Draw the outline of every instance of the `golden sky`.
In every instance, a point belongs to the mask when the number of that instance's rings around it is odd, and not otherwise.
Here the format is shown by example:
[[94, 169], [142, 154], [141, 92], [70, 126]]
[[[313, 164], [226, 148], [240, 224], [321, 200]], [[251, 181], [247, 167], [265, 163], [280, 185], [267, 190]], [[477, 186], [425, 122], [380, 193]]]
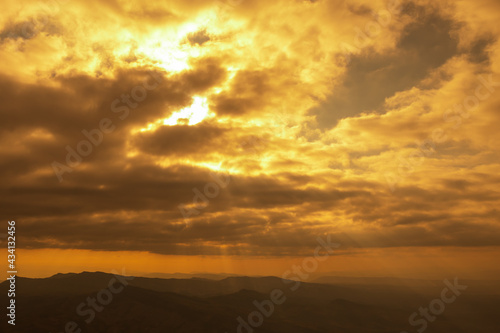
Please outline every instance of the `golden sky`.
[[329, 235], [341, 245], [337, 256], [319, 270], [343, 274], [416, 276], [444, 267], [477, 277], [499, 274], [492, 269], [500, 251], [500, 157], [498, 132], [500, 97], [500, 4], [497, 0], [441, 1], [226, 0], [204, 1], [53, 0], [46, 3], [38, 1], [6, 2], [0, 15], [0, 178], [1, 214], [4, 220], [16, 220], [21, 275], [43, 276], [66, 271], [127, 269], [137, 273], [199, 271], [279, 275], [295, 258], [313, 254], [317, 237]]

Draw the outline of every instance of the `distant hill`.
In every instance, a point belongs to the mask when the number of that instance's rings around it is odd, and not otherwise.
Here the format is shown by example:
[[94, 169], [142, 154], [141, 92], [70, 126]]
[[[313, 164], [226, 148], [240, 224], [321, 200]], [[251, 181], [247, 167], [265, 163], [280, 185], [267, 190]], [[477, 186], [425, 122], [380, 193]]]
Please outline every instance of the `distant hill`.
[[[263, 324], [251, 332], [278, 333], [284, 332], [311, 333], [329, 332], [346, 333], [398, 333], [402, 331], [417, 332], [408, 322], [408, 317], [421, 306], [425, 306], [438, 297], [443, 286], [430, 282], [431, 287], [418, 288], [365, 281], [347, 285], [346, 281], [336, 281], [341, 284], [301, 283], [296, 291], [291, 291], [292, 281], [284, 281], [276, 277], [228, 277], [218, 280], [196, 278], [184, 279], [167, 279], [135, 277], [122, 291], [115, 294], [109, 304], [103, 306], [100, 312], [95, 311], [95, 318], [89, 323], [84, 322], [90, 315], [79, 316], [76, 309], [90, 297], [95, 298], [100, 291], [107, 288], [114, 275], [101, 272], [85, 272], [77, 274], [57, 274], [49, 278], [41, 279], [17, 278], [17, 324], [14, 331], [11, 326], [5, 329], [18, 333], [49, 332], [56, 333], [63, 332], [67, 322], [74, 321], [84, 333], [106, 333], [169, 332], [186, 333], [205, 332], [212, 333], [237, 332], [239, 316], [248, 321], [248, 316], [257, 309], [254, 302], [262, 303], [270, 299], [270, 293], [278, 288], [286, 299], [283, 304], [274, 305], [274, 312], [263, 320]], [[474, 286], [470, 285], [468, 290], [452, 304], [448, 305], [445, 312], [429, 325], [428, 332], [447, 333], [455, 332], [493, 333], [499, 331], [500, 323], [497, 312], [500, 307], [500, 296], [476, 292]], [[6, 293], [8, 286], [4, 281], [0, 286], [0, 293]], [[241, 333], [251, 333], [245, 329], [241, 329]]]
[[237, 274], [218, 273], [220, 274], [214, 273], [152, 273], [145, 276], [145, 277], [156, 278], [169, 279], [173, 278], [178, 279], [183, 279], [198, 278], [216, 280], [221, 280], [228, 277], [231, 277], [242, 276]]

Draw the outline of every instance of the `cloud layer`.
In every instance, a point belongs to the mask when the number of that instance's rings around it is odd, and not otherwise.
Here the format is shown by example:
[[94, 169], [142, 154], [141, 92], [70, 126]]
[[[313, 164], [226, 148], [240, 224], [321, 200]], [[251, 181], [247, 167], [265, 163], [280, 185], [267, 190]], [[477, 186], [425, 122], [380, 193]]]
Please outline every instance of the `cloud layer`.
[[300, 255], [308, 252], [318, 235], [330, 234], [345, 247], [500, 246], [499, 137], [500, 75], [499, 4], [494, 0], [433, 2], [429, 1], [276, 1], [244, 0], [236, 6], [233, 2], [195, 1], [148, 5], [135, 1], [60, 1], [44, 8], [35, 0], [21, 9], [10, 3], [0, 16], [0, 130], [1, 212], [4, 218], [22, 221], [20, 247], [152, 252], [162, 254]]

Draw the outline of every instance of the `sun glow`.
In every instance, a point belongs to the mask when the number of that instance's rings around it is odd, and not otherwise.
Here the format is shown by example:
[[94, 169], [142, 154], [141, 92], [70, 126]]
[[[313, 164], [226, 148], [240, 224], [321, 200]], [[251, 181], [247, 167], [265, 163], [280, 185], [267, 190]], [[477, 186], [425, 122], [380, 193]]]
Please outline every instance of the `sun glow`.
[[216, 22], [217, 14], [212, 10], [201, 13], [192, 22], [188, 22], [179, 26], [174, 29], [158, 29], [147, 37], [140, 45], [137, 49], [138, 52], [144, 54], [149, 59], [153, 60], [157, 66], [161, 67], [169, 72], [178, 73], [191, 68], [188, 60], [201, 57], [210, 50], [195, 46], [188, 42], [187, 37], [188, 35], [199, 31], [206, 30], [206, 27], [211, 26]]
[[216, 115], [210, 111], [208, 105], [207, 98], [203, 97], [195, 96], [193, 99], [193, 103], [189, 106], [173, 113], [169, 118], [159, 119], [152, 123], [148, 123], [145, 127], [133, 130], [131, 134], [153, 131], [162, 126], [167, 126], [186, 125], [190, 126], [195, 125], [199, 123], [208, 118], [212, 118]]
[[212, 117], [215, 115], [210, 112], [207, 101], [207, 97], [195, 97], [192, 105], [181, 110], [173, 113], [169, 118], [163, 120], [163, 124], [171, 126], [180, 124], [185, 125], [193, 125], [197, 124], [201, 122], [208, 117]]
[[191, 58], [197, 58], [200, 54], [196, 48], [192, 48], [188, 45], [179, 46], [174, 43], [157, 43], [158, 44], [145, 48], [140, 48], [138, 49], [148, 56], [148, 57], [157, 61], [157, 65], [172, 73], [180, 72], [190, 68], [188, 61]]

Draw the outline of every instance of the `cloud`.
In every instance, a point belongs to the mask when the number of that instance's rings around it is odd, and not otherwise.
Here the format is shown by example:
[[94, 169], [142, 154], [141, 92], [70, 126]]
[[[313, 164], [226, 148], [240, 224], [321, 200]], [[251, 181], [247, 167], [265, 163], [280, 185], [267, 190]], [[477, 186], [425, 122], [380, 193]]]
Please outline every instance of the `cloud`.
[[212, 126], [202, 123], [194, 126], [181, 125], [175, 126], [165, 126], [161, 127], [154, 132], [145, 134], [138, 134], [135, 139], [137, 147], [142, 151], [150, 154], [167, 156], [170, 155], [187, 155], [205, 150], [212, 150], [215, 139], [223, 135], [224, 129]]
[[[369, 47], [358, 55], [352, 56], [341, 85], [335, 89], [333, 95], [320, 105], [310, 111], [313, 115], [317, 115], [320, 126], [329, 128], [337, 124], [340, 119], [357, 116], [363, 113], [383, 112], [383, 101], [398, 92], [404, 91], [418, 85], [431, 71], [442, 65], [458, 52], [458, 40], [452, 35], [457, 28], [458, 24], [450, 19], [442, 16], [436, 9], [430, 10], [424, 7], [411, 4], [404, 8], [403, 14], [411, 18], [411, 23], [407, 24], [401, 33], [395, 49], [390, 52], [379, 54]], [[363, 38], [369, 38], [366, 34]]]
[[[0, 138], [5, 144], [0, 148], [1, 214], [21, 221], [22, 247], [154, 252], [164, 254], [298, 255], [308, 253], [318, 235], [330, 234], [346, 248], [454, 246], [475, 247], [500, 246], [498, 227], [498, 120], [500, 68], [497, 3], [484, 0], [474, 4], [462, 2], [430, 5], [427, 1], [406, 2], [379, 34], [347, 55], [342, 44], [353, 44], [357, 34], [388, 9], [384, 2], [297, 1], [289, 2], [243, 1], [240, 6], [216, 8], [213, 2], [195, 1], [192, 6], [182, 2], [144, 6], [138, 2], [105, 1], [97, 13], [92, 2], [76, 2], [58, 9], [37, 33], [14, 39], [31, 17], [36, 17], [36, 7], [20, 14], [10, 7], [2, 15], [0, 61]], [[59, 182], [51, 163], [67, 164], [68, 147], [76, 151], [80, 142], [90, 139], [81, 131], [99, 128], [102, 119], [109, 119], [115, 128]], [[227, 172], [232, 179], [187, 226], [178, 205], [191, 205], [195, 194], [213, 180], [213, 172]], [[467, 111], [463, 103], [478, 90], [489, 96]], [[394, 194], [387, 184], [387, 174], [399, 178]], [[435, 129], [447, 139], [432, 140]], [[193, 111], [189, 116], [174, 116], [186, 109]], [[12, 49], [18, 42], [22, 50]]]
[[201, 30], [196, 32], [188, 34], [188, 40], [192, 45], [195, 44], [202, 45], [207, 42], [211, 39], [209, 35], [207, 34], [206, 30]]
[[8, 39], [15, 40], [19, 39], [28, 40], [36, 37], [40, 33], [44, 33], [49, 36], [59, 36], [63, 34], [63, 29], [59, 22], [53, 20], [49, 17], [42, 16], [37, 18], [31, 17], [24, 21], [8, 22], [0, 32], [0, 42], [3, 43]]

